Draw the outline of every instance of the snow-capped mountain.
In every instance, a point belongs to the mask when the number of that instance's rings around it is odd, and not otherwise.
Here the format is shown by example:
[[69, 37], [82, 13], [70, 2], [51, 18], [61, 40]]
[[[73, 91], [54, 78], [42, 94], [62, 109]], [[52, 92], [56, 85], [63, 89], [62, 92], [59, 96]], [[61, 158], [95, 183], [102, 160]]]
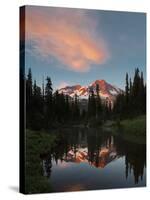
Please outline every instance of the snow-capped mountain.
[[100, 91], [99, 94], [102, 99], [108, 99], [112, 101], [116, 98], [117, 95], [123, 92], [120, 88], [114, 86], [108, 83], [104, 80], [97, 80], [87, 86], [76, 85], [72, 86], [67, 86], [58, 90], [59, 93], [64, 93], [65, 95], [69, 95], [70, 97], [74, 97], [75, 95], [75, 94], [81, 99], [88, 99], [89, 93], [92, 88], [95, 94], [96, 92], [96, 85], [100, 85], [99, 86]]

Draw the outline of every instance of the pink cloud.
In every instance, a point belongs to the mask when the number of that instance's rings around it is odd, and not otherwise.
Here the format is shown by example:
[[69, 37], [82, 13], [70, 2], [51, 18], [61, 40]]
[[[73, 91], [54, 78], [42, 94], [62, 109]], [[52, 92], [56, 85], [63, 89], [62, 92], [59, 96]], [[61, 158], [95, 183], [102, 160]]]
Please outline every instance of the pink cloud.
[[108, 54], [105, 43], [101, 37], [96, 35], [97, 31], [97, 21], [95, 20], [87, 14], [87, 11], [80, 10], [53, 8], [28, 7], [26, 17], [26, 37], [28, 42], [34, 42], [34, 52], [39, 55], [48, 59], [53, 57], [59, 62], [60, 66], [68, 70], [79, 72], [84, 72], [89, 71], [93, 64], [103, 64], [108, 57]]

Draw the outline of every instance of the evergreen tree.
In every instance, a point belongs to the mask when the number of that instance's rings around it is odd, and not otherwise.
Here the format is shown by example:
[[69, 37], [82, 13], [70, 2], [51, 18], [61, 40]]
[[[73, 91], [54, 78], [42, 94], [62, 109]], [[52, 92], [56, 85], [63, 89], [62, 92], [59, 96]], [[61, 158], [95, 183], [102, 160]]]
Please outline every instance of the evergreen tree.
[[26, 80], [26, 114], [27, 118], [26, 123], [27, 121], [27, 127], [30, 127], [31, 126], [32, 116], [32, 92], [33, 94], [32, 87], [32, 75], [31, 68], [29, 68], [28, 74]]
[[100, 101], [99, 90], [100, 92], [99, 86], [100, 85], [96, 84], [96, 118], [100, 117], [99, 116], [99, 105]]
[[70, 119], [70, 114], [71, 110], [70, 109], [69, 97], [67, 94], [65, 97], [65, 118], [68, 122]]
[[27, 109], [31, 107], [32, 95], [32, 75], [31, 68], [29, 68], [29, 69], [26, 81], [26, 103]]
[[89, 94], [88, 101], [88, 118], [92, 117], [91, 116], [91, 94]]
[[59, 94], [57, 89], [53, 96], [53, 101], [54, 115], [54, 119], [57, 123], [59, 120], [59, 116], [58, 118], [59, 112]]
[[90, 88], [88, 103], [88, 117], [91, 118], [95, 118], [96, 116], [96, 100], [95, 95], [93, 89], [94, 88]]
[[126, 73], [126, 80], [125, 93], [125, 100], [124, 111], [124, 115], [128, 115], [129, 113], [129, 84], [128, 77], [128, 73]]
[[131, 118], [132, 115], [133, 105], [133, 94], [132, 89], [133, 91], [133, 86], [131, 78], [130, 79], [129, 93], [129, 101], [128, 108], [128, 112]]
[[140, 88], [141, 82], [139, 73], [139, 69], [137, 67], [135, 70], [135, 74], [133, 84], [133, 111], [135, 115], [139, 115], [140, 113], [140, 109], [141, 111], [140, 106], [141, 102], [140, 101], [141, 97], [140, 96]]
[[125, 105], [124, 107], [125, 103], [125, 95], [123, 94], [119, 94], [117, 97], [115, 102], [114, 105], [113, 111], [117, 119], [119, 119], [119, 120], [124, 118], [124, 113]]
[[65, 114], [66, 109], [65, 111], [66, 106], [65, 97], [63, 93], [62, 93], [60, 94], [59, 95], [59, 107], [58, 105], [59, 108], [60, 122], [64, 123], [65, 119], [66, 112]]
[[129, 97], [129, 86], [128, 77], [128, 73], [126, 73], [126, 84], [125, 88], [126, 102], [127, 106], [128, 105]]
[[46, 128], [47, 128], [51, 127], [51, 123], [53, 116], [53, 92], [52, 83], [50, 77], [47, 77], [46, 81], [47, 81], [45, 89], [45, 108], [46, 106], [45, 112], [45, 116]]
[[79, 120], [80, 115], [80, 111], [79, 107], [78, 103], [79, 105], [78, 98], [77, 94], [75, 94], [74, 103], [74, 118], [75, 120]]
[[31, 125], [32, 129], [38, 130], [42, 128], [43, 128], [43, 122], [44, 118], [43, 113], [43, 101], [41, 92], [41, 88], [36, 85], [36, 81], [34, 81], [33, 90], [32, 105], [32, 123]]
[[145, 108], [146, 102], [145, 103], [146, 98], [145, 100], [145, 94], [144, 83], [143, 72], [141, 72], [140, 83], [139, 99], [140, 103], [140, 109], [143, 114], [145, 112]]
[[84, 108], [81, 112], [81, 119], [84, 121], [82, 122], [86, 122], [87, 113], [85, 109]]
[[130, 77], [130, 87], [129, 92], [131, 96], [132, 93], [132, 81]]
[[96, 84], [96, 118], [98, 118], [102, 117], [102, 106], [101, 99], [99, 93], [100, 93], [100, 89], [98, 84]]
[[144, 97], [143, 102], [144, 100], [144, 107], [143, 105], [144, 110], [143, 110], [145, 115], [146, 111], [146, 85], [145, 83], [144, 90]]
[[121, 118], [127, 118], [137, 116], [143, 114], [145, 114], [146, 110], [146, 87], [144, 84], [143, 72], [141, 72], [141, 76], [138, 68], [136, 68], [133, 80], [133, 84], [131, 78], [130, 79], [130, 85], [129, 87], [128, 78], [128, 74], [126, 74], [126, 82], [125, 93], [123, 94], [119, 94], [116, 99], [116, 101], [114, 105], [113, 113]]

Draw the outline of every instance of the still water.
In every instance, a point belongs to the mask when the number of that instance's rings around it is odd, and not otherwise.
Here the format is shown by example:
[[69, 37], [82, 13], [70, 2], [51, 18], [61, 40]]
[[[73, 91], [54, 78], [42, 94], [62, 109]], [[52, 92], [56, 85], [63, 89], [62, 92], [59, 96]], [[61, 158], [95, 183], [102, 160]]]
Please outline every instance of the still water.
[[137, 144], [123, 139], [121, 135], [119, 136], [114, 136], [109, 133], [105, 133], [100, 130], [94, 129], [62, 129], [56, 132], [57, 137], [55, 146], [48, 153], [43, 159], [43, 175], [49, 178], [50, 184], [54, 192], [73, 191], [90, 190], [103, 189], [116, 188], [135, 187], [146, 186], [146, 146], [143, 144]]

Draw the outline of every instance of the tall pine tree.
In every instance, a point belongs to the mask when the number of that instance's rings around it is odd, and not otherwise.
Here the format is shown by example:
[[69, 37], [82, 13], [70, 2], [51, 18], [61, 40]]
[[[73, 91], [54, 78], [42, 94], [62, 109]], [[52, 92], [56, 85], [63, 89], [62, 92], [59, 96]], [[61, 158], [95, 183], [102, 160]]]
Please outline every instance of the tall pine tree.
[[45, 116], [46, 128], [47, 128], [51, 127], [51, 123], [53, 118], [53, 92], [52, 83], [50, 77], [47, 77], [46, 82], [47, 80], [45, 90], [45, 105], [46, 107], [45, 112]]
[[32, 96], [33, 92], [32, 87], [32, 75], [31, 68], [29, 68], [28, 73], [26, 80], [26, 114], [27, 118], [26, 123], [27, 121], [27, 127], [31, 127], [32, 115]]

